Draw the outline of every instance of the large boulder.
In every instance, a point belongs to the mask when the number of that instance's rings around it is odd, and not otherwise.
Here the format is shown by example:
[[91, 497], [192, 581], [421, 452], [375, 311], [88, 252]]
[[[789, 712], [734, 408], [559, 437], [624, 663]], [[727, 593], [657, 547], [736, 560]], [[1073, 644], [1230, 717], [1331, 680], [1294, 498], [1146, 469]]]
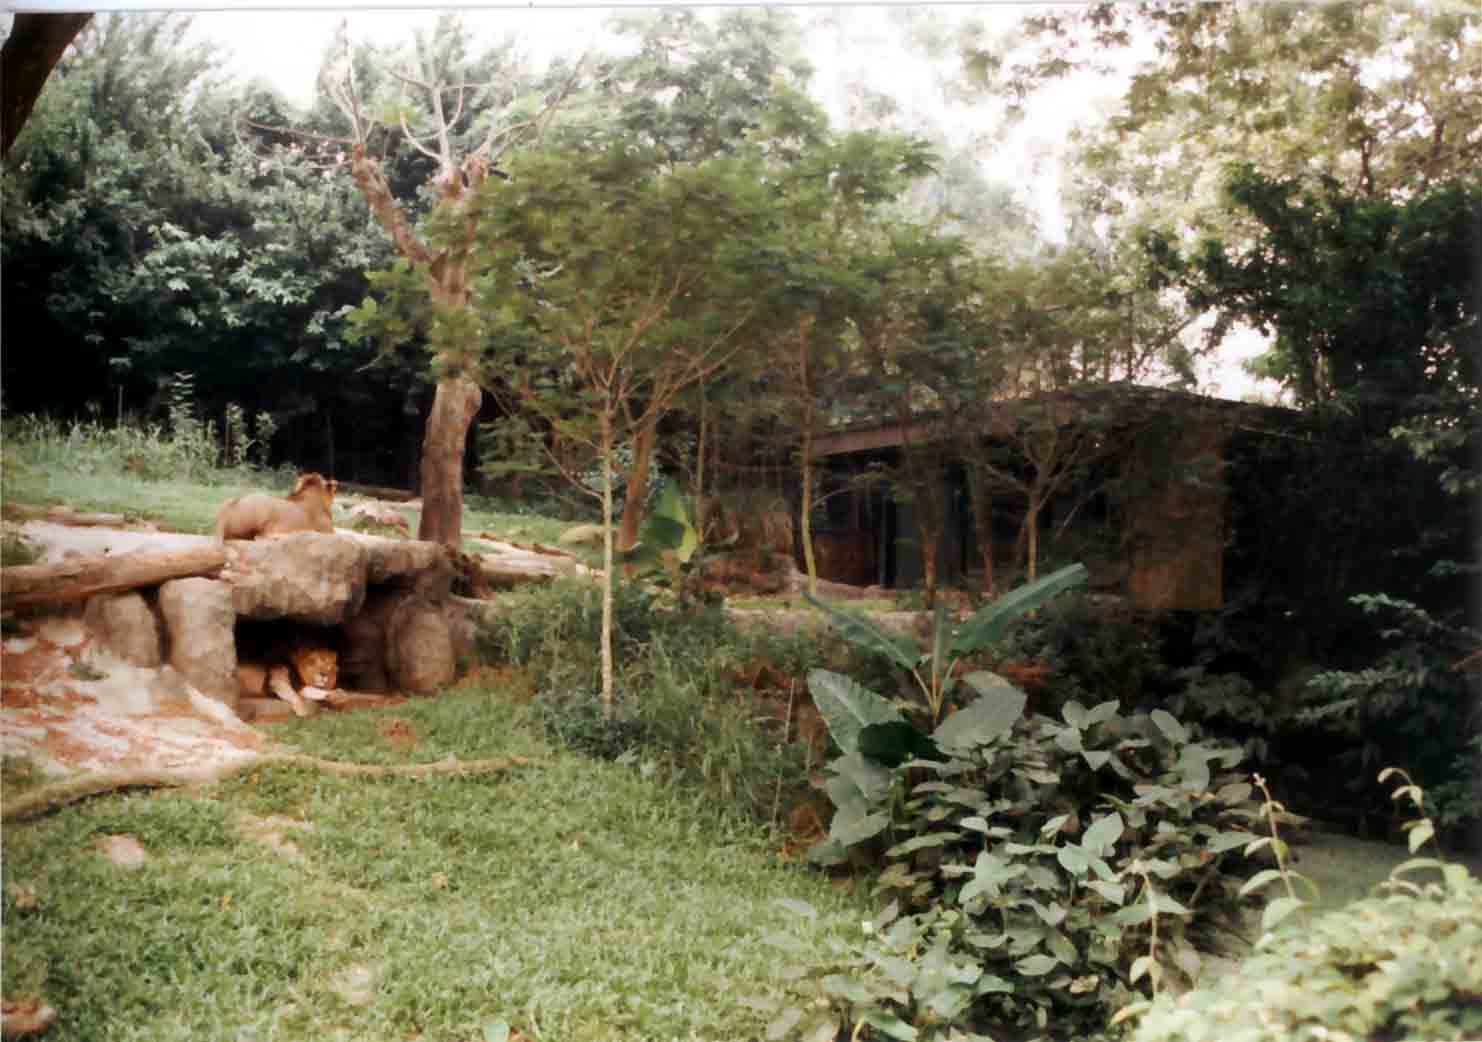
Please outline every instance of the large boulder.
[[408, 596], [401, 601], [391, 615], [387, 637], [386, 654], [388, 670], [395, 685], [400, 690], [416, 693], [428, 693], [452, 683], [456, 678], [457, 666], [452, 632], [447, 615], [438, 605], [416, 596]]
[[128, 664], [144, 668], [157, 668], [162, 662], [162, 646], [159, 620], [143, 595], [136, 591], [118, 594], [100, 594], [89, 599], [84, 610], [84, 621], [103, 647]]
[[235, 711], [238, 704], [237, 662], [235, 640], [235, 614], [232, 588], [224, 582], [202, 578], [186, 578], [166, 582], [159, 587], [159, 605], [169, 637], [168, 661], [196, 690]]
[[449, 599], [425, 596], [419, 587], [380, 589], [369, 594], [363, 609], [343, 626], [344, 642], [340, 663], [342, 680], [353, 689], [376, 691], [396, 690], [411, 693], [428, 693], [449, 684], [456, 678], [457, 661], [471, 652], [471, 634], [465, 634], [454, 621]]
[[451, 569], [447, 551], [440, 544], [428, 541], [404, 540], [361, 533], [340, 533], [353, 541], [367, 552], [367, 582], [379, 585], [395, 579], [419, 574], [430, 570]]
[[231, 568], [232, 599], [237, 615], [256, 620], [287, 618], [314, 625], [336, 626], [357, 613], [363, 604], [368, 578], [368, 552], [358, 540], [333, 534], [305, 532], [271, 538], [230, 544], [235, 555]]
[[340, 677], [342, 684], [351, 689], [376, 692], [392, 690], [393, 686], [388, 670], [386, 637], [391, 616], [400, 600], [395, 591], [377, 590], [368, 595], [361, 611], [348, 620], [342, 629], [343, 643], [340, 658]]

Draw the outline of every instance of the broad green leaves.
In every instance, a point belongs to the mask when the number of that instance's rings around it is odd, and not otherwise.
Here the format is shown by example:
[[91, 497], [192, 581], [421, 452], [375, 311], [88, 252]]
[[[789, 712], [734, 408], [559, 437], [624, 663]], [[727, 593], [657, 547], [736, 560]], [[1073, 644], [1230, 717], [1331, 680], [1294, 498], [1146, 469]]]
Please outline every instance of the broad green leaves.
[[804, 592], [803, 597], [809, 604], [825, 613], [831, 623], [845, 639], [864, 649], [880, 654], [907, 671], [913, 671], [922, 657], [911, 638], [890, 632], [861, 615], [832, 606]]
[[[1084, 582], [1088, 573], [1084, 566], [1076, 563], [1011, 592], [984, 606], [959, 628], [955, 628], [944, 605], [939, 604], [933, 614], [933, 629], [929, 651], [922, 653], [911, 639], [888, 631], [867, 618], [826, 604], [805, 593], [805, 600], [825, 613], [841, 635], [861, 648], [880, 654], [913, 677], [932, 724], [938, 724], [946, 699], [956, 686], [955, 667], [960, 655], [985, 650], [1001, 637], [1009, 624], [1061, 592]], [[933, 736], [939, 743], [945, 733], [947, 744], [963, 744], [990, 739], [1005, 730], [1024, 709], [1024, 695], [1006, 681], [988, 672], [978, 672], [962, 678], [980, 697], [954, 716], [968, 715], [956, 723], [945, 721], [946, 731]]]
[[1072, 564], [987, 603], [959, 628], [951, 643], [951, 653], [957, 655], [982, 650], [992, 646], [1014, 621], [1043, 604], [1061, 592], [1084, 583], [1088, 577], [1088, 571], [1083, 564]]
[[[1065, 705], [1061, 721], [1024, 715], [1024, 694], [990, 673], [969, 674], [965, 681], [978, 695], [927, 736], [911, 727], [895, 706], [836, 675], [815, 671], [809, 682], [846, 754], [832, 763], [827, 788], [838, 808], [829, 837], [813, 854], [822, 863], [841, 863], [853, 846], [882, 858], [875, 888], [890, 904], [864, 946], [860, 970], [827, 978], [824, 993], [847, 1004], [855, 1022], [890, 1026], [891, 1037], [945, 1038], [973, 1023], [986, 995], [1004, 1000], [994, 1011], [1029, 1029], [1051, 1015], [1075, 1030], [1094, 1031], [1126, 1000], [1128, 984], [1142, 986], [1199, 969], [1192, 937], [1213, 918], [1234, 915], [1242, 893], [1232, 862], [1256, 844], [1244, 827], [1255, 814], [1250, 783], [1223, 770], [1238, 761], [1239, 751], [1193, 742], [1188, 729], [1168, 713], [1123, 715], [1115, 702]], [[1266, 914], [1272, 926], [1291, 913], [1287, 902], [1277, 900]], [[914, 745], [928, 740], [941, 750], [940, 760]], [[1251, 889], [1275, 877], [1260, 874]]]
[[1027, 700], [1023, 692], [996, 674], [981, 671], [966, 675], [963, 679], [979, 696], [965, 707], [950, 715], [932, 732], [932, 739], [946, 751], [969, 751], [1008, 733], [1022, 717]]
[[858, 748], [858, 736], [861, 729], [870, 724], [901, 722], [904, 718], [899, 709], [846, 676], [823, 669], [812, 669], [808, 674], [809, 690], [820, 713], [823, 717], [834, 741], [845, 754], [856, 752]]

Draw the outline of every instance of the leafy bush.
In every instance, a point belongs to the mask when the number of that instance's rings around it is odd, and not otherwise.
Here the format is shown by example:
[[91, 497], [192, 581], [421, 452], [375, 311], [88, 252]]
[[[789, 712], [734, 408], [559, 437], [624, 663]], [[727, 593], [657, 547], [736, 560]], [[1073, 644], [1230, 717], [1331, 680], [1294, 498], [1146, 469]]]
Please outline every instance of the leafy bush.
[[1381, 595], [1352, 597], [1366, 613], [1389, 623], [1379, 632], [1387, 647], [1367, 669], [1321, 673], [1310, 681], [1296, 720], [1343, 742], [1337, 765], [1360, 803], [1371, 808], [1384, 802], [1370, 781], [1380, 764], [1404, 758], [1435, 803], [1436, 822], [1460, 835], [1482, 817], [1482, 763], [1476, 755], [1482, 711], [1482, 671], [1477, 667], [1482, 651], [1482, 635], [1470, 628], [1443, 622], [1412, 603]]
[[[1378, 894], [1326, 913], [1301, 926], [1267, 934], [1235, 972], [1218, 983], [1177, 997], [1161, 996], [1148, 1007], [1137, 1027], [1133, 1042], [1304, 1042], [1321, 1039], [1336, 1042], [1383, 1039], [1473, 1039], [1482, 1037], [1482, 886], [1463, 865], [1418, 857], [1398, 867]], [[1428, 817], [1409, 823], [1412, 853], [1430, 836], [1433, 826]], [[1420, 788], [1408, 784], [1395, 793], [1422, 802]], [[1423, 874], [1431, 878], [1416, 882], [1411, 877]]]
[[[1059, 719], [1025, 715], [1026, 695], [1000, 677], [981, 671], [961, 678], [978, 696], [925, 734], [893, 703], [838, 674], [814, 669], [808, 682], [842, 756], [830, 763], [827, 792], [837, 807], [829, 835], [812, 853], [816, 861], [833, 865], [861, 855], [882, 863], [874, 891], [888, 902], [863, 941], [840, 950], [837, 962], [806, 977], [796, 990], [803, 1004], [777, 1009], [778, 1034], [801, 1027], [806, 1038], [824, 1038], [848, 1020], [897, 1039], [971, 1038], [1005, 1024], [1074, 1037], [1103, 1029], [1113, 1011], [1170, 973], [1193, 977], [1218, 928], [1235, 926], [1243, 877], [1229, 865], [1229, 855], [1258, 841], [1246, 827], [1258, 814], [1252, 786], [1230, 771], [1242, 758], [1239, 749], [1195, 742], [1187, 729], [1163, 710], [1124, 716], [1115, 700], [1088, 707], [1066, 702]], [[901, 642], [863, 620], [831, 613], [845, 635], [896, 660], [911, 671], [925, 700], [905, 703], [907, 709], [935, 721], [950, 692], [954, 670], [943, 659], [992, 646], [1012, 619], [1085, 577], [1085, 569], [1074, 565], [991, 603], [952, 633], [939, 610], [931, 651], [913, 660]]]
[[932, 736], [942, 760], [915, 759], [889, 769], [854, 750], [833, 764], [828, 790], [838, 807], [823, 861], [866, 844], [886, 847], [875, 890], [889, 901], [878, 932], [819, 982], [820, 997], [895, 1038], [949, 1038], [954, 1030], [984, 1031], [1001, 1022], [1041, 1029], [1052, 1020], [1068, 1036], [1099, 1030], [1144, 980], [1154, 986], [1165, 972], [1193, 976], [1217, 929], [1235, 925], [1242, 875], [1229, 858], [1257, 839], [1247, 828], [1257, 813], [1251, 786], [1229, 770], [1240, 760], [1240, 751], [1191, 741], [1187, 731], [1167, 713], [1122, 715], [1113, 701], [1089, 709], [1069, 702], [1060, 721], [1041, 716], [1020, 719], [1024, 696], [1006, 685], [951, 717]]
[[1052, 714], [1067, 701], [1075, 700], [1087, 703], [1115, 697], [1125, 705], [1174, 689], [1157, 626], [1150, 618], [1110, 604], [1092, 595], [1068, 594], [1028, 617], [1016, 620], [995, 650], [1002, 661], [1040, 661], [1050, 666], [1049, 700], [1040, 708]]

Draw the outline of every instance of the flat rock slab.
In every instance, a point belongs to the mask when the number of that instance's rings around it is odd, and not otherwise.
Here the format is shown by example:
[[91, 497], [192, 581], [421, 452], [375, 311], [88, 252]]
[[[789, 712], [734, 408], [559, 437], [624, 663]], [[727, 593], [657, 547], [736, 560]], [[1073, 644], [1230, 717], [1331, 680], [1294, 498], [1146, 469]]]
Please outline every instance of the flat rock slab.
[[48, 617], [20, 621], [21, 633], [0, 643], [0, 753], [27, 757], [45, 771], [68, 772], [134, 768], [198, 767], [254, 757], [267, 748], [267, 737], [194, 689], [174, 669], [148, 669], [132, 666], [97, 646], [79, 618]]

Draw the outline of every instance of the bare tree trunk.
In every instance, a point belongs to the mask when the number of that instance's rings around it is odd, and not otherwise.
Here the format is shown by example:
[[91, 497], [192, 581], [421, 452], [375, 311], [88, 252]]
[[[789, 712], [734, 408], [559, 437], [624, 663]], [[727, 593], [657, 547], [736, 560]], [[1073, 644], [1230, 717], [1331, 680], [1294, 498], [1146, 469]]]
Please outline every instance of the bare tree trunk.
[[648, 491], [648, 476], [656, 440], [657, 414], [639, 428], [634, 444], [633, 459], [628, 477], [619, 537], [619, 549], [630, 550], [637, 542]]
[[1024, 521], [1024, 529], [1026, 540], [1026, 573], [1027, 581], [1032, 582], [1037, 578], [1039, 514], [1043, 504], [1037, 490], [1031, 490], [1029, 504]]
[[975, 477], [970, 466], [967, 480], [974, 518], [974, 528], [980, 557], [984, 566], [983, 594], [988, 597], [994, 596], [995, 589], [992, 497], [987, 488], [987, 481], [981, 476]]
[[[921, 551], [923, 570], [923, 582], [927, 605], [934, 605], [937, 587], [938, 565], [938, 545], [941, 533], [940, 528], [935, 528], [931, 522], [923, 519], [918, 524], [918, 531], [921, 541]], [[925, 518], [925, 513], [918, 510], [918, 517]]]
[[15, 138], [26, 122], [51, 72], [68, 47], [93, 16], [89, 13], [57, 13], [21, 12], [14, 15], [11, 27], [0, 52], [0, 157], [8, 155]]
[[799, 531], [808, 583], [808, 593], [816, 598], [818, 587], [817, 568], [811, 526], [813, 479], [812, 426], [811, 417], [804, 421], [801, 455], [801, 480], [802, 484]]
[[701, 384], [700, 396], [699, 426], [696, 451], [695, 481], [692, 495], [695, 528], [701, 544], [705, 542], [707, 504], [705, 488], [705, 476], [708, 424], [707, 397]]
[[463, 463], [467, 432], [479, 409], [482, 393], [478, 384], [466, 378], [450, 377], [439, 382], [423, 440], [420, 474], [420, 487], [423, 503], [417, 538], [456, 548], [461, 545], [461, 518], [463, 502]]
[[600, 639], [601, 673], [601, 700], [604, 716], [611, 719], [615, 708], [615, 694], [613, 648], [614, 579], [613, 488], [612, 476], [613, 438], [612, 410], [609, 403], [604, 403], [601, 419], [601, 461], [603, 469], [602, 496], [603, 547], [602, 620]]

